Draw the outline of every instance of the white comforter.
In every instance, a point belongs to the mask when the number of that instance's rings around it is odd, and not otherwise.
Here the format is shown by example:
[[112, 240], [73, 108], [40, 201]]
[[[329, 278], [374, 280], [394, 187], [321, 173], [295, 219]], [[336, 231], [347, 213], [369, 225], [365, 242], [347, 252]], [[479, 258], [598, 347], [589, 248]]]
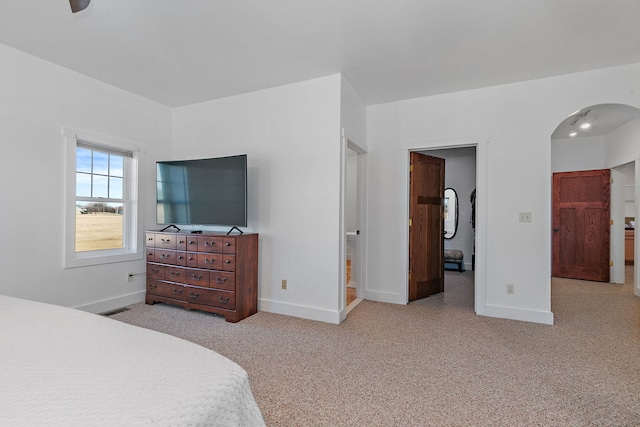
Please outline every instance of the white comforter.
[[263, 419], [251, 392], [248, 376], [242, 368], [225, 357], [195, 344], [164, 334], [140, 328], [100, 316], [68, 308], [8, 297], [0, 295], [0, 424], [11, 426], [31, 425], [48, 426], [138, 426], [142, 425], [165, 426], [264, 426]]

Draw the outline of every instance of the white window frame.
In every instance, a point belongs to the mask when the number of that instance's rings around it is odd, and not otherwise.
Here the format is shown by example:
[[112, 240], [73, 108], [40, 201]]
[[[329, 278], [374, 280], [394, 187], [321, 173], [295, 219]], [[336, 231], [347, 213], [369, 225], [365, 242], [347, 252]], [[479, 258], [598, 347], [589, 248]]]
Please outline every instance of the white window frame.
[[[142, 226], [142, 204], [140, 200], [141, 152], [138, 146], [133, 143], [102, 135], [70, 128], [63, 128], [62, 132], [65, 146], [65, 216], [64, 239], [64, 267], [69, 268], [139, 260], [143, 258]], [[134, 154], [131, 158], [125, 157], [124, 173], [125, 177], [123, 192], [123, 197], [128, 200], [124, 216], [123, 248], [80, 252], [75, 252], [76, 212], [76, 149], [78, 140], [95, 145], [122, 151], [129, 151]]]

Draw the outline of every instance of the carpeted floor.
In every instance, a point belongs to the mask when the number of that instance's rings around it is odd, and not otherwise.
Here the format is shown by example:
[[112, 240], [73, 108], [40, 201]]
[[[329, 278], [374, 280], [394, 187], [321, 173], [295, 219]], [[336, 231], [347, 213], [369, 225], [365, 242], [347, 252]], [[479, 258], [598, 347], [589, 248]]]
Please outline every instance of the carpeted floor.
[[355, 308], [343, 324], [335, 325], [261, 312], [236, 324], [230, 324], [215, 315], [159, 304], [152, 306], [138, 304], [112, 318], [178, 336], [212, 349], [239, 363], [249, 374], [255, 396], [268, 426], [640, 426], [640, 298], [633, 296], [631, 284], [617, 285], [553, 279], [552, 306], [556, 324], [551, 326], [476, 316], [473, 311], [472, 272], [448, 272], [444, 293], [405, 306], [364, 301]]

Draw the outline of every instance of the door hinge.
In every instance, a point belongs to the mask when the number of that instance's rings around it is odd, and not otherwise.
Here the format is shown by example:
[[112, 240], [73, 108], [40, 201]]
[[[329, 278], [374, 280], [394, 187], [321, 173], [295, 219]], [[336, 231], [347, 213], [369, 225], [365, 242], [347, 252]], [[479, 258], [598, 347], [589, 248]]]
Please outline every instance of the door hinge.
[[610, 261], [609, 266], [612, 267], [613, 267], [613, 261]]
[[610, 225], [613, 225], [614, 224], [614, 220], [611, 219], [610, 221]]
[[409, 221], [409, 225], [411, 228], [412, 224], [412, 219], [410, 219]]
[[413, 172], [413, 165], [410, 165], [410, 170], [408, 171]]

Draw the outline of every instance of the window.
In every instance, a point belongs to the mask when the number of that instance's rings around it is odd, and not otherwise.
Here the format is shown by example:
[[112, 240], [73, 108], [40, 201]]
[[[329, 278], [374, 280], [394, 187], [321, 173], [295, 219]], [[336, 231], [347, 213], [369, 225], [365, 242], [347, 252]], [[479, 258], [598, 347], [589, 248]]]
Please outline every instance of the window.
[[65, 129], [64, 134], [67, 147], [66, 188], [65, 267], [71, 267], [141, 259], [138, 220], [139, 216], [137, 199], [138, 191], [138, 150], [129, 144], [106, 137]]

